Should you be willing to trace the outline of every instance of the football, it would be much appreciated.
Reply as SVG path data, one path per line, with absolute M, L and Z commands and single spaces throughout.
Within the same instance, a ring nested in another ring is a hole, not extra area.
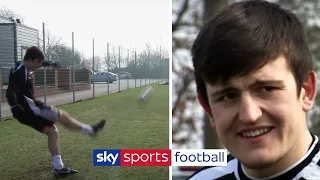
M 141 92 L 138 97 L 138 101 L 145 103 L 149 101 L 150 100 L 152 96 L 153 89 L 150 85 L 149 87 L 144 88 Z

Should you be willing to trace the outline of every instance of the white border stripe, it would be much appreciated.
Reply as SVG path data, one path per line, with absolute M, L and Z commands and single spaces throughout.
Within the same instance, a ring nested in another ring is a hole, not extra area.
M 172 50 L 169 49 L 169 149 L 172 149 Z M 168 47 L 172 47 L 172 10 L 172 0 L 169 0 L 169 13 L 171 14 L 169 17 L 168 28 L 169 26 L 168 30 L 170 30 L 170 41 L 169 39 L 170 46 Z M 172 180 L 172 166 L 170 166 L 169 169 L 169 180 Z

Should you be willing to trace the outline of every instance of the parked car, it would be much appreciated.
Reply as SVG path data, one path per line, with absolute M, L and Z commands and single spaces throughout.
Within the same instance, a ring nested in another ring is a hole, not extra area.
M 118 73 L 118 75 L 119 79 L 130 79 L 131 77 L 131 73 L 127 72 L 122 72 Z
M 94 72 L 93 76 L 92 77 L 92 83 L 93 81 L 96 82 L 104 82 L 111 83 L 118 80 L 118 75 L 114 73 L 110 72 Z

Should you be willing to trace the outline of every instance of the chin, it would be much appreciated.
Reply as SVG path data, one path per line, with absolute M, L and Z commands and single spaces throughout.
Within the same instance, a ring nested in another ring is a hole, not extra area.
M 267 152 L 257 152 L 253 153 L 252 151 L 249 156 L 243 157 L 240 159 L 239 157 L 239 160 L 242 164 L 248 168 L 253 169 L 258 169 L 267 168 L 280 160 L 279 155 L 273 153 Z

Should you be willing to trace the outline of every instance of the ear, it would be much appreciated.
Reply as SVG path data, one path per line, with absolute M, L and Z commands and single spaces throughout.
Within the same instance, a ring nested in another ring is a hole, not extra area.
M 215 125 L 213 119 L 213 118 L 210 107 L 209 106 L 204 100 L 202 96 L 198 93 L 198 98 L 200 103 L 203 108 L 204 108 L 205 112 L 209 118 L 212 126 L 213 128 Z
M 308 112 L 312 107 L 316 97 L 317 93 L 317 76 L 315 72 L 313 70 L 308 76 L 307 80 L 302 84 L 302 87 L 300 97 L 302 101 L 302 108 L 304 112 Z

